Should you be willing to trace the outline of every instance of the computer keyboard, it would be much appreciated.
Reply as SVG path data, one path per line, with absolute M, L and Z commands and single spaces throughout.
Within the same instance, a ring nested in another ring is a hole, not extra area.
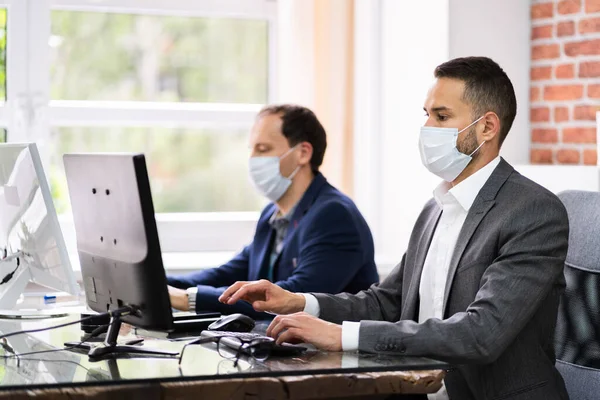
M 216 331 L 208 331 L 207 334 L 214 337 L 223 337 L 221 336 L 236 337 L 248 341 L 256 339 L 262 339 L 268 341 L 273 341 L 274 339 L 270 337 L 256 333 L 240 332 Z
M 177 311 L 172 313 L 173 317 L 173 321 L 179 321 L 192 320 L 206 318 L 217 318 L 221 317 L 220 313 L 216 312 L 203 312 L 199 313 L 191 312 L 185 312 Z
M 173 314 L 173 330 L 169 337 L 176 337 L 193 333 L 197 333 L 206 329 L 214 322 L 218 320 L 221 316 L 219 313 L 182 313 L 178 312 Z
M 227 340 L 234 337 L 247 341 L 258 339 L 265 340 L 260 346 L 269 346 L 272 356 L 292 356 L 300 354 L 307 350 L 307 348 L 303 346 L 286 343 L 276 344 L 275 340 L 271 337 L 256 333 L 242 332 L 214 331 L 205 330 L 201 334 L 202 337 L 222 337 L 221 342 L 230 348 L 235 350 L 239 350 L 239 342 L 235 340 Z M 243 348 L 242 348 L 242 352 L 247 353 Z

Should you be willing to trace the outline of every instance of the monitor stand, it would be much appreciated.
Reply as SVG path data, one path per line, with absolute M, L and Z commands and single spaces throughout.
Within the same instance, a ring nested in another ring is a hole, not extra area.
M 132 345 L 123 345 L 117 344 L 117 340 L 122 322 L 119 314 L 111 316 L 110 324 L 103 345 L 93 348 L 89 351 L 88 355 L 91 360 L 98 360 L 114 354 L 137 354 L 146 355 L 175 356 L 179 354 L 179 352 L 175 352 L 148 348 Z
M 51 306 L 33 303 L 29 303 L 23 295 L 27 290 L 28 285 L 32 282 L 36 283 L 40 286 L 44 286 L 57 288 L 60 287 L 55 277 L 30 263 L 24 253 L 20 251 L 12 255 L 0 259 L 0 265 L 8 265 L 8 268 L 3 266 L 3 270 L 12 271 L 12 277 L 4 284 L 0 284 L 0 319 L 42 319 L 63 317 L 73 313 L 75 310 L 65 310 L 70 307 L 73 308 L 72 302 L 63 304 L 59 303 Z

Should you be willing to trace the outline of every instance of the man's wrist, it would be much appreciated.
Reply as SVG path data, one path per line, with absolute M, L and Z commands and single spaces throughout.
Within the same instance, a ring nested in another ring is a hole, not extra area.
M 299 293 L 294 293 L 295 298 L 294 303 L 294 307 L 293 305 L 294 311 L 292 312 L 301 312 L 305 309 L 306 303 L 306 299 L 304 295 Z

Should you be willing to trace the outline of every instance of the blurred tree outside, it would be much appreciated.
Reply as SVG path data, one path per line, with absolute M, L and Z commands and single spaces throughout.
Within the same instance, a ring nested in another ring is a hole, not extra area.
M 53 194 L 58 214 L 69 210 L 68 190 L 61 155 L 72 152 L 140 152 L 145 153 L 151 184 L 155 209 L 159 212 L 256 211 L 265 206 L 265 201 L 254 191 L 249 181 L 247 170 L 248 151 L 247 142 L 247 131 L 241 130 L 236 132 L 158 128 L 135 128 L 66 127 L 53 130 L 50 142 L 52 158 L 50 176 Z
M 0 9 L 0 101 L 6 101 L 6 55 L 7 33 L 7 9 Z M 0 143 L 5 143 L 7 140 L 7 130 L 3 128 L 0 128 Z
M 6 55 L 7 33 L 7 9 L 0 9 L 0 100 L 5 101 L 6 99 Z M 3 141 L 6 140 L 4 135 Z
M 216 18 L 200 18 L 63 11 L 52 11 L 52 34 L 48 42 L 52 50 L 51 75 L 51 98 L 63 100 L 189 102 L 250 103 L 259 104 L 267 103 L 268 83 L 268 26 L 266 21 Z M 218 129 L 194 129 L 115 127 L 58 127 L 53 130 L 50 141 L 52 149 L 50 178 L 58 213 L 68 211 L 68 196 L 61 155 L 70 152 L 106 152 L 121 151 L 142 152 L 146 154 L 156 212 L 257 211 L 265 204 L 249 185 L 247 170 L 249 126 L 246 130 Z
M 127 100 L 244 103 L 262 104 L 267 101 L 268 85 L 268 26 L 266 21 L 218 18 L 200 18 L 64 11 L 52 11 L 52 35 L 49 42 L 52 49 L 51 78 L 51 98 L 65 100 Z

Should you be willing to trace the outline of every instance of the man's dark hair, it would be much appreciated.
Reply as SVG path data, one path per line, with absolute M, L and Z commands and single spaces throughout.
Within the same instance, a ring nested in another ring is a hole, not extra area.
M 322 164 L 327 144 L 326 141 L 326 132 L 314 113 L 308 108 L 296 105 L 285 104 L 279 105 L 270 105 L 265 107 L 259 112 L 258 116 L 269 115 L 279 115 L 282 120 L 282 132 L 291 147 L 303 142 L 307 142 L 311 144 L 313 148 L 313 153 L 310 162 L 312 171 L 316 173 Z
M 502 145 L 511 127 L 516 115 L 517 109 L 516 97 L 512 83 L 502 68 L 494 61 L 486 57 L 464 57 L 450 60 L 436 67 L 434 74 L 436 78 L 449 78 L 463 81 L 465 85 L 463 100 L 473 107 L 473 119 L 478 118 L 486 112 L 491 111 L 496 113 L 500 119 L 499 144 Z

